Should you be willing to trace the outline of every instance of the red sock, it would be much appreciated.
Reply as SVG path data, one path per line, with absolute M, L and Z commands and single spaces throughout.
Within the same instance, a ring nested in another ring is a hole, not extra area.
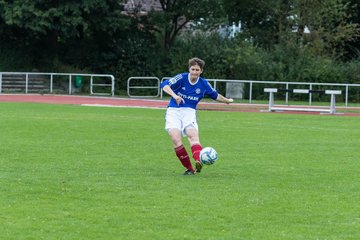
M 176 154 L 179 159 L 181 163 L 185 168 L 189 170 L 194 171 L 194 170 L 189 157 L 187 152 L 184 146 L 182 145 L 176 148 L 175 149 Z
M 202 150 L 202 146 L 199 144 L 195 144 L 191 146 L 192 154 L 195 161 L 200 161 L 200 151 Z

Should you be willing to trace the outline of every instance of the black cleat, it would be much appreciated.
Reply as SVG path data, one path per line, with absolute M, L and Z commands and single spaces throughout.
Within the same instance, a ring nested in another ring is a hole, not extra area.
M 193 175 L 196 173 L 194 171 L 190 170 L 186 170 L 183 175 Z
M 199 173 L 200 173 L 202 169 L 203 165 L 200 161 L 196 161 L 195 164 L 196 171 L 194 172 Z

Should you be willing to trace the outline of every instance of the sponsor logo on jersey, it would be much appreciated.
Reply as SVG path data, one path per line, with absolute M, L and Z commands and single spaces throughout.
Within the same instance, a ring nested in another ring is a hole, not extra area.
M 178 95 L 184 99 L 192 100 L 195 101 L 199 101 L 199 97 L 194 96 L 190 96 L 183 94 L 179 92 Z

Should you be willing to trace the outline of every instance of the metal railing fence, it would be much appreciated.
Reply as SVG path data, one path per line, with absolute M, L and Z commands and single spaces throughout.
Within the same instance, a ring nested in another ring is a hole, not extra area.
M 130 97 L 143 97 L 147 98 L 148 97 L 158 97 L 163 92 L 161 91 L 160 90 L 160 85 L 161 83 L 159 78 L 155 77 L 129 77 L 127 81 L 127 95 Z M 145 90 L 143 89 L 152 90 L 156 90 L 156 94 L 154 95 L 148 95 L 150 94 L 144 95 L 139 95 L 141 94 L 136 95 L 132 94 L 131 91 L 133 89 L 140 89 Z M 142 82 L 146 81 L 146 82 L 145 86 L 140 86 L 136 85 L 139 80 Z M 135 81 L 135 85 L 134 83 Z
M 20 87 L 27 95 L 29 92 L 29 83 L 31 78 L 37 77 L 41 77 L 48 81 L 48 89 L 49 93 L 53 93 L 54 89 L 54 81 L 60 81 L 63 79 L 55 79 L 55 77 L 63 77 L 67 78 L 68 82 L 68 93 L 70 96 L 73 92 L 73 85 L 75 77 L 81 77 L 85 82 L 84 78 L 89 77 L 89 91 L 91 95 L 109 95 L 114 96 L 115 90 L 115 79 L 113 75 L 101 74 L 94 74 L 72 73 L 53 73 L 31 72 L 0 72 L 0 95 L 4 89 L 4 84 L 3 82 L 4 78 L 12 76 L 19 77 L 24 79 L 24 85 Z M 98 92 L 93 89 L 97 87 L 104 88 L 109 88 L 109 92 Z M 104 80 L 100 82 L 99 81 L 95 81 L 95 77 L 96 79 L 100 78 Z M 11 89 L 11 80 L 8 79 L 9 85 Z M 107 83 L 110 82 L 105 80 L 109 79 L 111 83 Z M 19 88 L 19 85 L 16 87 Z
M 307 86 L 309 90 L 313 90 L 315 86 L 316 87 L 326 86 L 329 88 L 326 90 L 334 90 L 331 88 L 342 88 L 344 94 L 344 98 L 345 106 L 347 107 L 349 103 L 349 90 L 355 88 L 359 88 L 360 84 L 333 83 L 326 83 L 304 82 L 286 82 L 270 81 L 248 80 L 223 79 L 222 79 L 206 79 L 212 84 L 214 88 L 218 90 L 219 83 L 240 83 L 247 84 L 249 88 L 243 90 L 246 91 L 248 96 L 248 100 L 250 104 L 253 103 L 254 97 L 254 88 L 259 86 L 257 85 L 262 85 L 262 89 L 271 85 L 275 85 L 282 86 L 287 89 L 297 86 Z M 160 88 L 160 84 L 165 80 L 172 77 L 163 77 L 160 82 L 157 82 L 156 85 L 146 86 L 142 86 L 140 85 L 128 87 L 128 91 L 131 87 L 133 89 Z M 288 91 L 285 95 L 285 104 L 289 104 L 289 94 Z M 311 106 L 313 99 L 312 93 L 309 93 L 308 101 Z M 146 79 L 150 79 L 147 77 L 136 77 L 137 80 Z M 160 98 L 163 98 L 163 91 L 160 89 Z M 133 96 L 128 93 L 129 98 Z M 154 79 L 158 79 L 156 76 Z M 151 97 L 150 95 L 146 97 Z M 153 97 L 157 97 L 157 95 Z
M 213 86 L 216 90 L 217 88 L 217 83 L 220 82 L 246 83 L 250 84 L 249 85 L 248 94 L 249 92 L 249 103 L 252 103 L 253 97 L 253 89 L 255 84 L 257 84 L 266 85 L 262 88 L 266 88 L 264 87 L 269 84 L 278 85 L 282 85 L 287 89 L 288 89 L 293 85 L 299 85 L 308 86 L 308 90 L 313 90 L 314 85 L 315 86 L 329 86 L 330 88 L 334 87 L 338 87 L 345 88 L 344 92 L 345 94 L 344 98 L 345 104 L 345 106 L 348 106 L 349 100 L 349 89 L 352 87 L 360 87 L 360 84 L 352 84 L 330 83 L 326 83 L 304 82 L 287 82 L 269 81 L 247 80 L 234 80 L 214 79 L 208 79 L 209 82 L 213 82 Z M 285 103 L 288 104 L 289 100 L 289 95 L 288 91 L 285 95 Z M 312 103 L 312 95 L 313 94 L 309 93 L 309 105 L 313 104 Z

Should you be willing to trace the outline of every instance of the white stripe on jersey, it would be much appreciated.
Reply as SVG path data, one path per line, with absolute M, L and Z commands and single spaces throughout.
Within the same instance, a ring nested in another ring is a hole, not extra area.
M 174 84 L 181 79 L 182 79 L 182 75 L 180 74 L 179 74 L 174 77 L 170 79 L 169 80 L 170 85 L 173 85 Z
M 211 87 L 212 90 L 215 90 L 209 82 L 206 83 Z

